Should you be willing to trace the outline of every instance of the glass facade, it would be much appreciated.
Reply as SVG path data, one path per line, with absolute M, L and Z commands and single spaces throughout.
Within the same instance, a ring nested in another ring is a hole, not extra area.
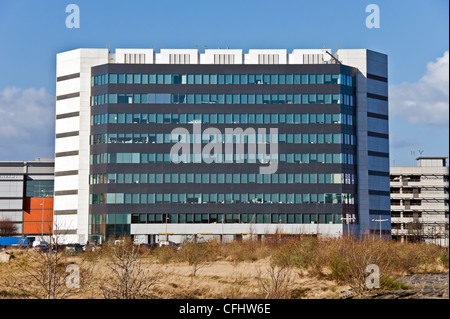
M 337 124 L 354 125 L 354 114 L 335 113 L 244 113 L 102 113 L 91 116 L 91 125 L 116 124 L 190 124 L 194 123 L 211 124 Z
M 238 224 L 340 224 L 343 214 L 356 213 L 356 107 L 355 69 L 340 65 L 274 65 L 258 66 L 260 73 L 255 72 L 255 66 L 237 65 L 204 65 L 200 67 L 193 65 L 109 65 L 93 67 L 91 96 L 90 234 L 108 237 L 131 233 L 132 224 L 213 224 L 217 223 Z M 215 141 L 232 144 L 237 142 L 261 144 L 277 143 L 278 151 L 267 157 L 278 162 L 278 170 L 272 174 L 260 174 L 257 169 L 262 164 L 254 159 L 259 155 L 250 149 L 238 154 L 214 154 L 215 161 L 206 160 L 201 148 Z M 171 154 L 171 147 L 181 141 L 190 141 L 192 150 L 178 165 Z M 277 134 L 227 134 L 224 128 L 254 128 L 277 129 Z M 194 132 L 192 124 L 202 124 L 202 128 L 217 128 L 221 133 L 209 134 Z M 177 128 L 189 130 L 187 134 L 172 133 Z
M 168 204 L 172 203 L 189 204 L 275 204 L 294 204 L 311 203 L 334 204 L 341 204 L 354 205 L 354 198 L 352 194 L 337 194 L 333 193 L 315 194 L 308 193 L 300 194 L 294 194 L 276 193 L 272 194 L 240 193 L 199 193 L 195 194 L 181 193 L 182 194 L 174 193 L 141 194 L 131 193 L 107 193 L 103 194 L 90 194 L 90 204 L 153 204 L 164 203 Z
M 25 197 L 30 198 L 51 197 L 53 197 L 54 189 L 54 181 L 52 180 L 27 180 L 25 184 Z
M 90 176 L 90 185 L 103 184 L 170 184 L 186 184 L 190 183 L 203 184 L 310 184 L 355 184 L 355 174 L 336 173 L 316 174 L 318 173 L 272 174 L 259 174 L 237 173 L 149 173 L 110 173 L 108 174 L 104 173 L 102 174 L 94 174 Z
M 182 154 L 180 155 L 168 153 L 104 153 L 102 154 L 95 154 L 91 155 L 91 165 L 104 164 L 136 164 L 159 163 L 171 163 L 176 162 L 179 158 L 182 163 L 208 163 L 212 160 L 216 163 L 256 163 L 258 158 L 258 153 L 230 154 L 216 154 L 212 155 L 199 153 L 191 154 Z M 319 164 L 344 164 L 353 165 L 355 162 L 355 154 L 335 153 L 279 153 L 277 154 L 266 154 L 272 159 L 276 159 L 279 163 L 302 164 L 316 163 Z
M 350 106 L 354 106 L 354 96 L 346 94 L 328 94 L 324 93 L 314 94 L 201 94 L 185 93 L 181 94 L 173 93 L 147 93 L 143 94 L 135 93 L 110 93 L 108 94 L 93 95 L 91 98 L 91 106 L 96 106 L 106 104 L 341 104 Z
M 138 74 L 110 73 L 98 75 L 92 77 L 92 86 L 96 86 L 110 84 L 177 84 L 187 85 L 191 84 L 200 85 L 247 85 L 258 84 L 281 85 L 316 84 L 340 84 L 352 87 L 354 84 L 353 76 L 342 74 Z
M 302 134 L 298 133 L 290 134 L 278 134 L 271 136 L 267 133 L 265 137 L 261 134 L 208 134 L 208 136 L 200 134 L 182 134 L 160 133 L 105 133 L 101 134 L 91 135 L 91 145 L 102 144 L 130 143 L 139 144 L 174 144 L 180 141 L 191 141 L 193 142 L 200 141 L 205 144 L 215 141 L 223 141 L 226 143 L 233 143 L 238 140 L 241 143 L 261 143 L 265 141 L 271 141 L 272 143 L 287 144 L 308 144 L 312 143 L 323 144 L 340 144 L 355 145 L 355 136 L 352 134 L 330 133 L 310 133 Z

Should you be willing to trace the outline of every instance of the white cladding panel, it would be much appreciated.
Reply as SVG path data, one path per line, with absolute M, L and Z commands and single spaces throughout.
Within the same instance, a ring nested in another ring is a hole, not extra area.
M 244 55 L 244 63 L 247 64 L 287 64 L 287 50 L 283 49 L 272 49 L 268 50 L 260 49 L 251 49 L 248 53 Z
M 80 127 L 80 121 L 79 117 L 69 117 L 71 118 L 58 119 L 55 124 L 55 134 L 65 133 L 68 132 L 79 131 Z
M 156 64 L 199 64 L 199 53 L 197 49 L 161 49 L 159 54 L 156 54 Z
M 14 222 L 22 222 L 23 220 L 23 211 L 0 211 L 0 220 L 8 220 Z
M 200 64 L 243 64 L 243 54 L 242 50 L 222 49 L 206 49 L 204 54 L 200 54 Z
M 24 188 L 23 190 L 24 185 L 23 181 L 4 181 L 0 180 L 0 198 L 17 197 L 21 197 L 23 196 Z
M 127 64 L 154 64 L 154 49 L 116 49 L 115 58 L 115 63 L 122 64 L 122 63 Z
M 56 101 L 56 115 L 71 113 L 80 111 L 80 99 L 79 97 L 75 97 L 73 98 Z
M 23 209 L 23 205 L 22 198 L 18 199 L 4 199 L 0 198 L 0 210 L 19 210 Z
M 77 136 L 71 136 L 73 137 L 68 137 L 60 138 L 56 139 L 55 144 L 55 153 L 65 152 L 77 150 L 78 149 L 79 141 L 79 137 Z
M 59 183 L 55 184 L 54 190 L 57 191 L 62 191 L 73 190 L 78 189 L 78 176 L 76 175 L 70 175 L 68 176 L 59 176 L 58 178 L 58 182 Z

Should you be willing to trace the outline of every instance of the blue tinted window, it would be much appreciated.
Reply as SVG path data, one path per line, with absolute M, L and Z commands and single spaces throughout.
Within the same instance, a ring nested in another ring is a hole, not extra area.
M 109 74 L 109 83 L 114 84 L 118 83 L 117 82 L 117 74 Z

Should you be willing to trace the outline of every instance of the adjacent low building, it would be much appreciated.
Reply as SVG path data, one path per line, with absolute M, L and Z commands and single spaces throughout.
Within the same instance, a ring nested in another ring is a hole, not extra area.
M 37 158 L 33 161 L 21 162 L 23 161 L 0 162 L 0 221 L 13 222 L 18 236 L 37 237 L 48 236 L 52 234 L 53 230 L 53 199 L 54 177 L 54 158 Z
M 420 241 L 428 243 L 434 243 L 443 246 L 448 247 L 449 243 L 449 168 L 446 163 L 448 157 L 418 157 L 416 167 L 391 167 L 390 176 L 391 196 L 392 238 L 401 241 Z

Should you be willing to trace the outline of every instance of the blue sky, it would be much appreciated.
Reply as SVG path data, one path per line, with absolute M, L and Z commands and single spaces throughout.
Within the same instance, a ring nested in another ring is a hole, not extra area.
M 252 48 L 284 48 L 289 51 L 296 48 L 330 48 L 334 51 L 338 48 L 366 48 L 389 54 L 391 165 L 411 165 L 412 151 L 417 155 L 449 156 L 448 89 L 449 7 L 448 0 L 413 1 L 385 0 L 302 1 L 298 0 L 230 0 L 224 1 L 208 0 L 172 1 L 56 0 L 0 0 L 0 9 L 0 160 L 29 160 L 35 157 L 53 156 L 56 53 L 81 47 L 116 48 L 185 48 L 241 48 L 245 51 Z M 365 24 L 367 14 L 365 9 L 371 2 L 380 6 L 380 29 L 368 29 Z M 80 29 L 66 29 L 66 6 L 73 3 L 80 7 Z

